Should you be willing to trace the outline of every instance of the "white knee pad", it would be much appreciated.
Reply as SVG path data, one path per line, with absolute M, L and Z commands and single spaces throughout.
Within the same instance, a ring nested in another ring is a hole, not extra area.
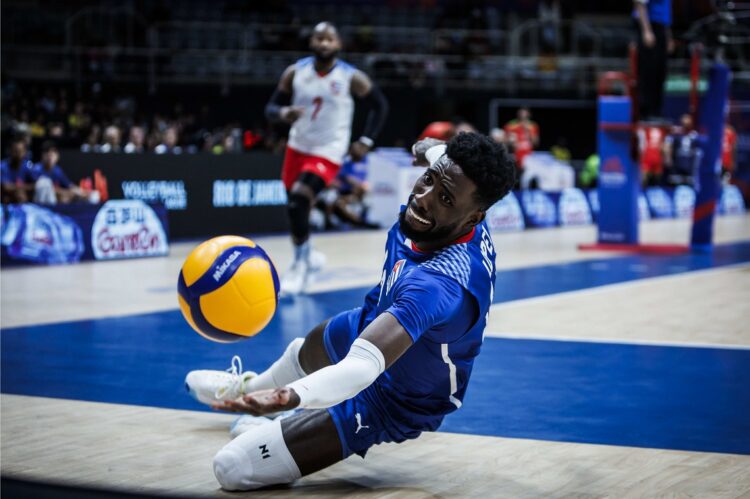
M 214 473 L 222 488 L 229 491 L 240 490 L 250 490 L 270 485 L 290 483 L 302 476 L 284 441 L 281 428 L 281 421 L 277 419 L 271 423 L 259 426 L 242 434 L 233 440 L 218 452 L 213 460 Z

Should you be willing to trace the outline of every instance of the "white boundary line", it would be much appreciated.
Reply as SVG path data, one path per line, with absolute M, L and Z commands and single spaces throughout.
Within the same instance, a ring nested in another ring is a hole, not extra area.
M 741 350 L 750 350 L 750 345 L 689 342 L 684 343 L 676 342 L 652 340 L 631 340 L 603 338 L 605 339 L 567 336 L 554 336 L 526 335 L 509 332 L 505 333 L 487 332 L 485 336 L 493 338 L 519 340 L 546 341 L 573 342 L 595 343 L 602 344 L 615 344 L 645 346 L 657 346 L 687 348 L 705 348 L 718 349 Z
M 584 296 L 620 288 L 633 287 L 641 285 L 650 284 L 656 281 L 699 275 L 706 273 L 716 273 L 732 271 L 744 267 L 750 267 L 750 262 L 742 262 L 738 263 L 704 269 L 692 270 L 658 276 L 638 278 L 628 281 L 601 285 L 578 290 L 568 291 L 527 298 L 519 299 L 492 304 L 490 309 L 491 313 L 499 309 L 530 304 L 552 300 L 562 297 L 577 296 Z M 502 285 L 502 281 L 496 281 L 496 288 Z

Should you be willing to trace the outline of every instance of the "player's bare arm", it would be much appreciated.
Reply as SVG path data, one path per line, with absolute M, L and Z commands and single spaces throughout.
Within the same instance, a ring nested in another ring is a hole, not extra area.
M 292 82 L 294 77 L 295 65 L 290 65 L 283 73 L 273 95 L 266 106 L 265 111 L 266 117 L 273 122 L 284 122 L 290 124 L 297 120 L 305 112 L 303 107 L 290 105 L 292 96 Z
M 387 100 L 380 90 L 364 72 L 357 70 L 352 77 L 351 84 L 351 92 L 353 96 L 367 102 L 370 109 L 368 113 L 364 130 L 362 136 L 351 144 L 349 153 L 355 161 L 361 160 L 370 151 L 374 145 L 374 141 L 382 127 L 388 114 L 388 104 Z
M 213 409 L 252 414 L 257 416 L 294 409 L 301 406 L 312 408 L 320 408 L 332 406 L 355 395 L 368 386 L 387 368 L 406 352 L 413 342 L 412 338 L 394 316 L 389 313 L 383 313 L 374 320 L 362 333 L 356 341 L 349 355 L 338 364 L 326 367 L 285 387 L 255 392 L 236 399 L 213 405 Z

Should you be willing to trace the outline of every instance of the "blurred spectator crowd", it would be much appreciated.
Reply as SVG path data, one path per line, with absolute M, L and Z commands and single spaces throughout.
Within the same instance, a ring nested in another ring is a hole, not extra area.
M 179 103 L 169 112 L 141 112 L 135 98 L 130 96 L 107 99 L 95 93 L 85 98 L 74 98 L 67 89 L 56 87 L 18 86 L 10 82 L 3 86 L 0 125 L 4 144 L 17 137 L 25 137 L 28 148 L 37 153 L 44 141 L 53 141 L 58 148 L 80 148 L 82 152 L 103 153 L 139 153 L 174 154 L 204 152 L 217 154 L 238 152 L 254 148 L 274 149 L 283 146 L 277 143 L 275 134 L 258 126 L 253 130 L 243 130 L 237 122 L 211 127 L 208 106 L 203 106 L 197 113 L 188 111 Z

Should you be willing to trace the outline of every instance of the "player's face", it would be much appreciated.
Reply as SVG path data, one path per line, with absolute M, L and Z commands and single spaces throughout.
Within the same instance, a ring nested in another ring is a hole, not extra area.
M 418 179 L 409 198 L 407 207 L 400 215 L 400 226 L 403 233 L 415 243 L 449 243 L 467 232 L 482 219 L 483 213 L 474 198 L 476 187 L 472 181 L 464 175 L 460 167 L 444 155 Z
M 341 48 L 341 42 L 338 35 L 335 30 L 329 28 L 327 29 L 315 30 L 312 36 L 310 44 L 312 50 L 316 58 L 317 59 L 322 62 L 329 62 L 337 55 Z

